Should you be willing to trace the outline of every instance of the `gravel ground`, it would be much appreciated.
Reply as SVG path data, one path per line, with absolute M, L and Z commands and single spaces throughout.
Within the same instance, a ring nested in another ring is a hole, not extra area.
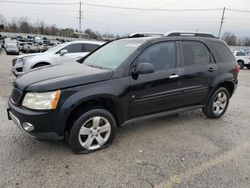
M 11 60 L 14 56 L 6 56 L 3 52 L 0 56 L 0 178 L 0 187 L 107 187 L 226 187 L 250 187 L 250 105 L 248 101 L 250 93 L 250 70 L 241 70 L 239 77 L 239 85 L 236 93 L 231 100 L 227 113 L 221 119 L 215 120 L 207 119 L 199 110 L 168 117 L 132 124 L 118 130 L 116 138 L 112 146 L 104 150 L 86 155 L 76 155 L 62 142 L 47 142 L 35 140 L 24 135 L 17 127 L 7 120 L 5 109 L 7 98 L 10 94 L 14 77 L 10 74 Z

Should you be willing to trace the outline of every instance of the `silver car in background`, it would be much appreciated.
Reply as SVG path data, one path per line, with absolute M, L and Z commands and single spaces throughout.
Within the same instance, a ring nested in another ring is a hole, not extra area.
M 89 53 L 95 50 L 99 47 L 104 44 L 104 42 L 98 41 L 76 41 L 72 42 L 69 42 L 61 44 L 50 49 L 45 52 L 41 53 L 31 54 L 20 55 L 16 57 L 12 60 L 12 71 L 15 76 L 17 76 L 21 75 L 30 70 L 33 69 L 43 66 L 59 64 L 67 62 L 68 63 L 73 63 L 77 61 L 79 59 L 85 56 Z
M 7 55 L 19 55 L 19 50 L 16 44 L 6 44 L 5 46 L 5 50 Z

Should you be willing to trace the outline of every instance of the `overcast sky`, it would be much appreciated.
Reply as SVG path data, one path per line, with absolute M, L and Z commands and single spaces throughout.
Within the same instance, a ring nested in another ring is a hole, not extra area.
M 148 11 L 125 10 L 106 8 L 94 7 L 82 4 L 83 14 L 82 29 L 90 28 L 98 31 L 102 33 L 125 34 L 141 31 L 154 31 L 166 33 L 170 31 L 175 31 L 179 30 L 192 31 L 196 30 L 210 32 L 217 35 L 219 28 L 222 11 L 223 10 L 194 12 L 170 12 Z M 78 18 L 79 5 L 28 5 L 1 3 L 1 0 L 0 1 L 0 14 L 4 15 L 5 18 L 9 20 L 13 18 L 24 17 L 29 17 L 30 22 L 38 22 L 38 20 L 42 20 L 48 24 L 54 24 L 61 28 L 69 27 L 78 28 Z M 196 9 L 219 8 L 227 7 L 228 8 L 248 10 L 250 11 L 250 4 L 249 0 L 166 0 L 84 0 L 84 2 L 107 5 L 142 8 L 153 8 L 176 9 Z M 222 33 L 226 31 L 230 31 L 235 33 L 239 36 L 250 36 L 250 13 L 235 12 L 227 10 L 225 14 L 225 22 L 223 26 Z M 71 3 L 80 1 L 74 0 L 62 0 L 58 1 L 54 0 L 16 0 L 19 1 L 46 2 Z

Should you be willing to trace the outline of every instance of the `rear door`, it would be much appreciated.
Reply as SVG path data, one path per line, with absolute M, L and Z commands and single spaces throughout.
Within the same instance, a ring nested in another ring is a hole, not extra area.
M 154 73 L 148 74 L 143 74 L 138 76 L 138 78 L 134 78 L 130 75 L 130 97 L 131 99 L 129 107 L 129 113 L 131 118 L 143 115 L 150 114 L 167 110 L 173 109 L 179 106 L 179 96 L 180 78 L 177 76 L 178 72 L 177 63 L 179 55 L 177 55 L 178 51 L 176 46 L 176 42 L 170 41 L 172 42 L 162 42 L 154 44 L 145 49 L 137 58 L 134 63 L 132 67 L 134 67 L 141 63 L 151 63 L 154 67 L 155 70 Z
M 217 74 L 217 66 L 214 61 L 213 57 L 206 45 L 204 43 L 197 41 L 190 41 L 181 41 L 180 44 L 182 51 L 182 63 L 180 71 L 181 85 L 181 89 L 182 93 L 181 98 L 181 102 L 182 106 L 203 104 L 207 95 L 209 89 Z

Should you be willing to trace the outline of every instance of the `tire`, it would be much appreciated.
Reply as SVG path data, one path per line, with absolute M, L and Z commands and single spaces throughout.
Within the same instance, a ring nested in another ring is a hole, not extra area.
M 238 60 L 238 66 L 239 64 L 241 70 L 242 69 L 244 68 L 244 62 L 240 60 L 239 62 Z
M 250 65 L 248 65 L 247 68 L 250 69 Z
M 213 93 L 208 101 L 207 105 L 203 108 L 202 109 L 203 113 L 209 118 L 214 119 L 221 118 L 219 117 L 223 116 L 227 109 L 229 103 L 229 99 L 230 97 L 229 93 L 227 89 L 223 87 L 220 87 Z
M 114 139 L 115 135 L 116 122 L 112 114 L 108 111 L 104 109 L 98 108 L 96 109 L 90 110 L 82 114 L 79 118 L 75 120 L 69 134 L 69 144 L 71 149 L 76 153 L 88 153 L 103 149 L 111 145 Z

